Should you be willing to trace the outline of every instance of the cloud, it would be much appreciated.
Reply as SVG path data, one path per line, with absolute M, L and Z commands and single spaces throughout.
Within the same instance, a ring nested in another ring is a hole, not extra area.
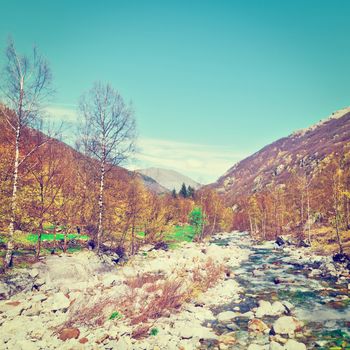
M 51 119 L 64 122 L 73 123 L 77 122 L 78 118 L 78 114 L 76 108 L 73 106 L 68 105 L 66 108 L 66 106 L 58 105 L 52 105 L 46 108 L 45 107 L 45 111 L 50 119 Z
M 174 169 L 188 176 L 201 183 L 209 183 L 214 181 L 239 160 L 243 159 L 247 155 L 242 153 L 233 151 L 227 147 L 190 143 L 175 141 L 150 138 L 140 138 L 138 141 L 138 150 L 135 156 L 129 167 L 133 169 L 149 167 L 158 167 Z

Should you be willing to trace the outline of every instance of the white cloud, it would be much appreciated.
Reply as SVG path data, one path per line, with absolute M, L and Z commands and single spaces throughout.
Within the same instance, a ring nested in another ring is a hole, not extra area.
M 247 155 L 241 153 L 232 151 L 229 147 L 190 143 L 150 138 L 140 138 L 138 141 L 138 151 L 135 156 L 135 160 L 128 166 L 133 169 L 149 167 L 158 167 L 174 169 L 186 175 L 191 177 L 195 180 L 202 183 L 209 183 L 214 181 L 239 160 L 243 159 Z
M 72 106 L 67 106 L 67 107 L 60 105 L 52 105 L 44 109 L 50 119 L 56 120 L 64 122 L 73 123 L 77 122 L 78 118 L 78 114 L 76 109 Z

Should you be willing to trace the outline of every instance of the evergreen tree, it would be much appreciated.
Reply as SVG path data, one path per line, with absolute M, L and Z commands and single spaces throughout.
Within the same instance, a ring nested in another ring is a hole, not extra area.
M 183 198 L 187 198 L 188 196 L 187 188 L 186 187 L 185 183 L 183 183 L 181 188 L 179 192 L 179 193 Z
M 187 194 L 189 198 L 190 196 L 193 200 L 194 199 L 195 191 L 195 189 L 189 185 L 187 190 Z
M 174 188 L 171 193 L 172 196 L 175 200 L 177 197 L 177 193 L 175 188 Z

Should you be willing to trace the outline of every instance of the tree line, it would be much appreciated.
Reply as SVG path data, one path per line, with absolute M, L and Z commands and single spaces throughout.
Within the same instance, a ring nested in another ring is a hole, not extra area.
M 234 208 L 233 226 L 241 230 L 248 230 L 255 237 L 259 239 L 271 239 L 283 234 L 290 234 L 296 237 L 299 241 L 304 240 L 308 245 L 317 240 L 319 232 L 325 231 L 329 241 L 336 243 L 340 252 L 345 248 L 343 240 L 350 228 L 350 145 L 345 145 L 344 151 L 330 154 L 318 163 L 315 169 L 302 167 L 290 173 L 288 182 L 284 183 L 273 182 L 260 191 L 237 199 Z

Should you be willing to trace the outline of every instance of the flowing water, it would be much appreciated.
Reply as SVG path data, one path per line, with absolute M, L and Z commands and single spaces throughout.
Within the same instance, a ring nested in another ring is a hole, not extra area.
M 253 247 L 246 234 L 237 234 L 226 240 L 216 240 L 211 243 L 221 245 L 234 244 L 251 251 L 250 258 L 234 270 L 235 278 L 244 290 L 239 303 L 232 303 L 216 309 L 216 313 L 226 310 L 237 310 L 241 313 L 247 312 L 258 305 L 258 300 L 276 301 L 288 301 L 294 305 L 293 315 L 306 324 L 302 331 L 297 335 L 298 341 L 305 343 L 308 349 L 330 349 L 335 350 L 350 349 L 350 303 L 348 286 L 349 280 L 345 280 L 340 283 L 331 277 L 322 278 L 318 276 L 312 277 L 308 275 L 312 270 L 319 267 L 318 263 L 310 264 L 295 263 L 285 251 L 274 249 L 273 244 Z M 249 319 L 243 317 L 233 320 L 237 327 L 236 337 L 241 344 L 234 345 L 234 349 L 247 349 L 247 344 L 254 343 L 268 344 L 268 335 L 262 335 L 258 336 L 248 332 L 247 327 Z M 221 324 L 212 324 L 219 333 L 227 332 L 227 325 Z M 277 317 L 263 317 L 264 322 L 270 326 Z M 281 282 L 276 284 L 276 279 Z

